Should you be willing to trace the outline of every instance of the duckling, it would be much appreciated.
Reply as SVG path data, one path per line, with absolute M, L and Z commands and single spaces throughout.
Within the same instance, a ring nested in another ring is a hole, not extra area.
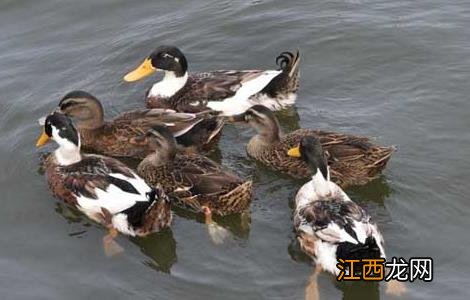
M 261 105 L 255 105 L 242 114 L 230 117 L 229 119 L 236 122 L 242 121 L 250 124 L 258 133 L 251 138 L 246 148 L 248 156 L 276 170 L 287 174 L 295 178 L 308 178 L 312 174 L 306 163 L 302 160 L 290 157 L 286 154 L 287 150 L 297 145 L 304 136 L 317 136 L 326 152 L 331 170 L 331 179 L 343 188 L 354 185 L 362 185 L 378 177 L 386 165 L 394 150 L 394 147 L 386 147 L 375 144 L 367 137 L 309 129 L 299 129 L 290 133 L 283 135 L 276 117 L 272 111 Z
M 165 123 L 170 129 L 181 147 L 191 147 L 197 150 L 208 150 L 220 137 L 221 130 L 225 122 L 224 118 L 219 117 L 206 113 L 193 114 L 189 113 L 180 113 L 167 109 L 140 109 L 124 113 L 109 121 L 104 120 L 103 108 L 99 100 L 89 93 L 82 91 L 72 91 L 62 98 L 58 106 L 58 110 L 75 119 L 81 138 L 83 148 L 88 151 L 101 153 L 109 156 L 143 158 L 154 151 L 149 148 L 148 141 L 137 136 L 144 136 L 145 132 L 154 124 Z
M 195 112 L 209 109 L 220 112 L 224 116 L 238 114 L 255 104 L 262 104 L 274 110 L 278 110 L 290 105 L 294 104 L 299 83 L 299 68 L 300 56 L 298 51 L 294 54 L 290 52 L 283 52 L 277 57 L 276 62 L 279 67 L 279 70 L 222 70 L 200 73 L 188 73 L 188 62 L 181 50 L 174 46 L 163 45 L 159 47 L 149 55 L 139 67 L 125 75 L 124 80 L 130 82 L 139 80 L 157 71 L 164 71 L 164 79 L 154 84 L 146 96 L 146 103 L 148 108 L 168 108 L 183 112 Z
M 45 118 L 44 131 L 37 141 L 36 146 L 41 147 L 52 139 L 60 146 L 44 160 L 45 174 L 49 188 L 53 196 L 76 208 L 91 219 L 107 227 L 110 233 L 103 239 L 106 254 L 112 254 L 120 250 L 118 246 L 112 239 L 120 232 L 126 235 L 135 236 L 144 236 L 150 233 L 158 231 L 169 226 L 172 219 L 170 207 L 170 201 L 162 189 L 155 184 L 155 188 L 150 187 L 132 170 L 122 163 L 115 159 L 99 155 L 80 153 L 80 136 L 70 119 L 65 115 L 59 112 L 54 112 Z
M 206 157 L 198 154 L 185 154 L 177 153 L 175 140 L 168 128 L 162 125 L 156 125 L 147 133 L 147 137 L 155 148 L 156 152 L 146 157 L 139 165 L 137 169 L 138 174 L 151 186 L 161 184 L 166 193 L 179 205 L 194 211 L 204 213 L 206 223 L 209 227 L 209 233 L 215 243 L 220 243 L 227 234 L 226 230 L 216 224 L 212 219 L 212 214 L 224 215 L 236 213 L 244 213 L 249 209 L 252 193 L 252 181 L 245 181 L 237 175 Z
M 369 214 L 349 198 L 345 192 L 336 184 L 330 180 L 329 168 L 319 139 L 313 136 L 306 136 L 301 138 L 299 146 L 287 151 L 287 155 L 297 157 L 299 152 L 301 158 L 308 166 L 312 172 L 311 179 L 300 188 L 295 198 L 295 208 L 293 220 L 295 230 L 302 250 L 314 260 L 316 268 L 306 291 L 309 293 L 310 299 L 318 299 L 318 294 L 316 279 L 318 274 L 323 270 L 338 276 L 341 270 L 337 267 L 338 259 L 348 260 L 353 259 L 373 259 L 386 258 L 384 247 L 384 239 L 376 224 L 372 222 Z M 349 272 L 362 272 L 362 264 L 359 262 L 354 265 L 358 268 Z M 397 287 L 397 281 L 393 284 Z

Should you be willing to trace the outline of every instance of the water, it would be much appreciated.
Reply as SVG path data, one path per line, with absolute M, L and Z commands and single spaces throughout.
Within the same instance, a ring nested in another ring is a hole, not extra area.
M 100 242 L 105 230 L 56 202 L 50 195 L 38 166 L 39 156 L 34 144 L 40 130 L 35 120 L 55 107 L 62 95 L 73 89 L 85 89 L 101 99 L 109 117 L 126 110 L 143 106 L 144 91 L 156 78 L 133 84 L 124 83 L 121 77 L 160 44 L 176 44 L 186 53 L 192 70 L 274 67 L 274 58 L 281 51 L 298 48 L 302 51 L 302 76 L 297 108 L 280 114 L 286 131 L 300 126 L 363 134 L 376 138 L 380 143 L 397 145 L 398 149 L 382 179 L 348 191 L 352 198 L 368 209 L 379 225 L 385 237 L 388 256 L 431 256 L 435 263 L 434 281 L 430 283 L 417 282 L 410 284 L 406 299 L 468 299 L 469 208 L 466 190 L 470 177 L 469 148 L 470 38 L 470 5 L 462 1 L 307 1 L 146 1 L 108 0 L 93 1 L 23 0 L 1 0 L 0 5 L 0 147 L 2 206 L 0 210 L 0 291 L 2 299 L 129 299 L 203 299 L 301 299 L 312 267 L 294 242 L 291 219 L 293 195 L 302 183 L 262 168 L 245 157 L 244 145 L 253 133 L 250 128 L 227 126 L 215 157 L 244 176 L 253 178 L 256 188 L 251 210 L 251 228 L 240 228 L 238 218 L 218 219 L 232 231 L 232 237 L 222 246 L 213 246 L 200 216 L 179 212 L 171 230 L 142 239 L 117 238 L 126 251 L 120 257 L 106 258 Z M 322 299 L 386 299 L 383 285 L 337 284 L 331 276 L 322 274 L 319 281 Z

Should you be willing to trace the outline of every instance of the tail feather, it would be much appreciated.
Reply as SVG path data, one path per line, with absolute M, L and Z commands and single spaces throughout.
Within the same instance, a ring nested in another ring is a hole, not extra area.
M 286 97 L 290 94 L 296 94 L 299 84 L 299 73 L 300 53 L 298 49 L 295 53 L 290 52 L 286 51 L 281 53 L 276 59 L 276 63 L 282 71 L 282 73 L 276 77 L 263 89 L 262 93 L 266 94 L 272 98 L 279 98 Z
M 246 211 L 250 206 L 252 194 L 252 181 L 246 181 L 231 191 L 220 197 L 220 202 L 224 203 L 225 209 L 225 214 L 234 213 L 240 213 Z
M 197 124 L 189 131 L 185 134 L 176 138 L 177 142 L 182 145 L 186 146 L 190 146 L 195 145 L 204 149 L 210 147 L 213 143 L 217 141 L 216 137 L 220 135 L 222 129 L 225 123 L 225 119 L 222 117 L 214 116 L 210 116 Z
M 377 259 L 383 256 L 375 238 L 371 236 L 369 236 L 364 243 L 353 244 L 348 242 L 343 242 L 339 244 L 336 253 L 336 257 L 345 260 Z M 356 273 L 362 271 L 362 263 L 356 263 L 353 265 L 357 268 L 353 271 Z

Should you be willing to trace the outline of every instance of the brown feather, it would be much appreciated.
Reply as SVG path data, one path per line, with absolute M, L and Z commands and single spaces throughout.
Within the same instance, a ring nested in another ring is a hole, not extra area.
M 154 186 L 160 184 L 170 197 L 173 197 L 179 205 L 200 212 L 202 206 L 208 206 L 215 214 L 224 215 L 232 213 L 240 213 L 248 209 L 252 194 L 251 181 L 245 181 L 236 175 L 209 159 L 201 155 L 195 154 L 189 154 L 185 155 L 177 154 L 174 160 L 163 165 L 155 166 L 147 157 L 138 167 L 138 172 L 150 185 Z
M 304 136 L 312 135 L 318 137 L 324 149 L 330 168 L 330 175 L 332 180 L 343 188 L 354 185 L 362 185 L 378 177 L 386 165 L 395 148 L 379 146 L 366 137 L 317 130 L 305 129 L 299 129 L 282 137 L 280 141 L 272 144 L 261 145 L 261 143 L 255 136 L 248 145 L 247 150 L 249 156 L 276 170 L 286 173 L 295 178 L 306 178 L 312 176 L 307 164 L 301 159 L 287 156 L 287 151 L 291 148 L 296 147 Z

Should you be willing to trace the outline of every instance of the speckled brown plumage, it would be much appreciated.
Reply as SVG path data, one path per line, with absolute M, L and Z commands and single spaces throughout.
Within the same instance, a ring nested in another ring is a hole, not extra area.
M 311 172 L 306 164 L 303 160 L 296 158 L 290 157 L 286 154 L 289 149 L 298 145 L 302 137 L 309 135 L 317 136 L 319 138 L 324 150 L 330 167 L 330 175 L 332 180 L 343 188 L 354 185 L 362 185 L 378 177 L 386 165 L 394 150 L 392 147 L 385 147 L 375 144 L 367 137 L 358 136 L 325 131 L 305 129 L 300 129 L 282 136 L 280 141 L 272 144 L 263 144 L 255 137 L 250 141 L 247 147 L 247 153 L 251 157 L 274 169 L 290 175 L 296 178 L 306 178 L 311 176 Z
M 252 189 L 252 182 L 243 180 L 235 174 L 227 170 L 206 157 L 196 154 L 181 155 L 177 154 L 173 160 L 165 164 L 156 166 L 152 162 L 152 156 L 146 158 L 138 167 L 138 172 L 151 186 L 160 184 L 168 195 L 174 198 L 177 204 L 184 207 L 200 213 L 202 205 L 210 208 L 212 212 L 221 215 L 244 212 L 248 209 L 251 201 Z
M 193 148 L 197 150 L 209 150 L 212 145 L 217 142 L 226 119 L 209 112 L 204 112 L 196 114 L 178 113 L 173 110 L 163 109 L 142 109 L 126 112 L 109 121 L 105 121 L 102 104 L 95 96 L 83 91 L 72 91 L 63 97 L 58 105 L 58 109 L 75 120 L 81 136 L 82 148 L 88 152 L 104 154 L 110 156 L 144 158 L 153 151 L 145 137 L 146 132 L 156 124 L 165 124 L 175 136 L 180 146 Z
M 224 123 L 223 119 L 213 116 L 203 116 L 190 118 L 184 115 L 177 114 L 173 115 L 166 115 L 160 114 L 159 118 L 149 110 L 140 110 L 125 114 L 109 122 L 105 122 L 101 127 L 94 129 L 79 128 L 82 141 L 83 150 L 96 152 L 111 156 L 142 158 L 153 152 L 146 139 L 145 134 L 153 125 L 161 123 L 170 124 L 169 129 L 174 133 L 193 126 L 187 133 L 181 136 L 177 137 L 177 141 L 181 141 L 182 146 L 194 147 L 199 150 L 207 150 L 216 143 L 221 133 L 221 129 Z

